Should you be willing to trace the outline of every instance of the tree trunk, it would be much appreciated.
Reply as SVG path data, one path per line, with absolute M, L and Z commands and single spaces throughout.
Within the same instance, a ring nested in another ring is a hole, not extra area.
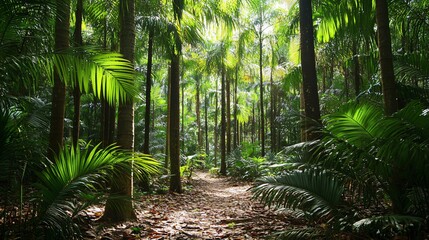
M 271 153 L 275 153 L 276 149 L 276 133 L 275 114 L 275 103 L 276 105 L 275 98 L 275 88 L 273 80 L 273 63 L 271 67 L 270 80 L 270 87 L 271 85 L 270 94 L 270 126 L 271 146 Z
M 102 96 L 101 99 L 102 110 L 101 118 L 102 116 L 101 123 L 101 135 L 102 143 L 103 147 L 106 147 L 110 145 L 114 142 L 115 124 L 116 116 L 116 108 L 115 104 L 109 104 L 106 99 Z M 105 19 L 105 22 L 104 27 L 105 27 L 103 39 L 103 44 L 104 49 L 107 49 L 107 19 Z M 114 35 L 112 31 L 112 34 L 111 51 L 116 51 L 116 46 L 113 39 Z
M 178 54 L 172 53 L 171 66 L 171 88 L 170 92 L 171 96 L 170 103 L 170 143 L 169 141 L 170 149 L 170 191 L 180 193 L 182 192 L 181 180 L 180 171 L 180 58 Z
M 208 106 L 209 104 L 207 94 L 205 91 L 205 102 L 204 106 L 205 120 L 205 152 L 208 157 L 209 155 L 209 149 L 208 132 Z
M 264 96 L 263 75 L 263 48 L 262 43 L 263 45 L 262 33 L 262 29 L 259 33 L 259 73 L 260 77 L 259 81 L 260 87 L 260 131 L 261 151 L 261 157 L 265 156 L 265 126 L 264 105 Z
M 197 129 L 197 133 L 198 151 L 199 151 L 203 149 L 203 143 L 201 125 L 200 106 L 200 101 L 201 75 L 197 75 L 196 78 L 196 113 Z
M 234 130 L 233 145 L 233 149 L 236 149 L 238 145 L 238 133 L 239 129 L 237 116 L 238 110 L 238 95 L 237 97 L 238 89 L 238 64 L 237 67 L 235 69 L 234 88 L 233 108 L 234 122 Z
M 80 111 L 81 97 L 81 93 L 77 79 L 76 80 L 75 85 L 73 91 L 74 110 L 73 123 L 73 134 L 72 132 L 73 146 L 75 146 L 76 148 L 79 139 L 80 125 Z M 75 16 L 76 19 L 75 24 L 74 39 L 74 43 L 76 47 L 80 47 L 83 45 L 82 34 L 82 24 L 83 4 L 83 0 L 77 0 L 77 6 Z
M 230 98 L 231 94 L 230 89 L 230 78 L 228 73 L 226 76 L 226 153 L 228 156 L 231 152 L 231 125 L 230 102 Z
M 381 79 L 384 102 L 384 110 L 386 115 L 389 116 L 396 112 L 398 109 L 397 91 L 393 66 L 393 60 L 391 44 L 391 39 L 389 25 L 388 8 L 388 4 L 386 0 L 376 0 L 376 15 L 378 39 L 379 55 L 381 74 Z M 395 213 L 403 214 L 406 210 L 407 203 L 406 188 L 404 181 L 403 182 L 404 176 L 402 171 L 403 167 L 400 163 L 394 162 L 391 168 L 390 186 L 389 193 L 392 201 L 393 209 Z
M 225 176 L 226 174 L 226 151 L 225 147 L 226 143 L 225 141 L 226 129 L 226 103 L 225 94 L 226 90 L 225 88 L 226 82 L 226 78 L 225 67 L 222 63 L 221 90 L 221 131 L 220 138 L 221 136 L 220 143 L 221 155 L 221 159 L 220 174 L 221 174 Z
M 49 147 L 47 155 L 49 159 L 53 159 L 53 156 L 58 154 L 63 145 L 64 129 L 65 103 L 65 96 L 66 92 L 65 85 L 60 78 L 57 69 L 54 69 L 54 84 L 52 94 L 52 104 L 50 124 Z M 57 7 L 55 23 L 55 44 L 54 48 L 56 52 L 60 52 L 69 49 L 69 34 L 70 4 L 70 0 L 57 0 Z
M 124 57 L 132 63 L 134 63 L 135 30 L 135 25 L 134 0 L 121 0 L 120 3 L 119 15 L 120 23 L 120 50 Z M 119 104 L 118 117 L 118 139 L 117 143 L 122 149 L 134 151 L 134 107 L 132 97 Z M 115 222 L 136 218 L 131 199 L 118 198 L 111 198 L 107 201 L 104 216 L 105 218 Z M 131 171 L 127 171 L 120 174 L 116 177 L 117 184 L 111 184 L 111 192 L 114 196 L 119 195 L 126 196 L 131 198 L 133 190 L 132 185 L 132 178 Z
M 218 153 L 218 103 L 218 78 L 216 81 L 215 104 L 215 118 L 214 135 L 214 166 L 217 167 L 217 163 L 218 163 L 217 159 Z
M 153 46 L 154 30 L 150 28 L 149 32 L 148 47 L 148 60 L 147 64 L 146 81 L 146 97 L 145 101 L 146 105 L 145 110 L 145 122 L 144 139 L 143 152 L 147 154 L 151 153 L 150 152 L 149 146 L 150 134 L 150 130 L 151 108 L 151 99 L 152 73 L 152 66 Z
M 360 75 L 360 65 L 359 61 L 358 52 L 357 40 L 353 40 L 352 53 L 353 51 L 353 60 L 354 72 L 353 70 L 354 80 L 355 95 L 356 97 L 359 95 L 362 81 Z
M 378 37 L 379 57 L 381 73 L 381 79 L 384 102 L 384 106 L 385 114 L 389 116 L 396 112 L 398 110 L 397 93 L 393 65 L 393 60 L 391 44 L 391 40 L 389 24 L 388 9 L 388 5 L 387 0 L 376 0 L 376 13 L 377 29 Z
M 299 0 L 300 18 L 300 37 L 301 59 L 303 82 L 304 108 L 305 116 L 305 128 L 307 141 L 314 140 L 320 137 L 315 128 L 315 123 L 320 121 L 320 110 L 318 94 L 317 79 L 315 62 L 314 41 L 313 25 L 311 0 Z
M 165 157 L 165 162 L 164 166 L 167 170 L 168 169 L 170 161 L 170 134 L 171 122 L 170 118 L 171 114 L 170 108 L 171 110 L 171 76 L 172 62 L 170 62 L 170 65 L 168 70 L 167 85 L 168 85 L 167 92 L 167 118 L 166 137 Z
M 181 105 L 180 110 L 181 108 L 181 115 L 180 113 L 181 119 L 181 124 L 179 137 L 180 145 L 180 146 L 183 151 L 185 150 L 184 141 L 185 137 L 184 136 L 184 132 L 185 116 L 185 112 L 184 114 L 185 108 L 185 96 L 184 92 L 185 86 L 182 82 L 182 84 L 180 84 L 181 94 L 181 102 L 180 100 Z M 180 73 L 182 80 L 183 78 L 184 72 L 183 68 L 182 71 Z M 183 58 L 182 60 L 182 65 L 183 63 Z M 182 137 L 181 139 L 180 137 L 181 135 Z
M 106 147 L 113 143 L 114 141 L 115 120 L 116 116 L 116 107 L 114 106 L 109 105 L 109 103 L 102 96 L 101 101 L 102 109 L 102 113 L 101 126 L 102 130 L 101 134 L 102 138 L 102 143 L 103 147 Z

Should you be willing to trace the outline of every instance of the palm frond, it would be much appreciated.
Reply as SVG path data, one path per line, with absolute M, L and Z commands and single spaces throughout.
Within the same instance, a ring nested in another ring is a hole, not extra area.
M 363 105 L 349 106 L 345 107 L 343 111 L 329 115 L 325 118 L 327 125 L 327 130 L 338 138 L 350 143 L 355 146 L 364 148 L 370 144 L 379 133 L 380 129 L 378 125 L 383 116 L 382 109 L 372 105 L 364 104 Z
M 300 228 L 283 231 L 278 233 L 274 234 L 274 237 L 277 239 L 300 240 L 315 239 L 319 239 L 324 236 L 325 236 L 324 233 L 325 232 L 320 229 L 316 228 L 307 227 L 305 228 Z
M 284 207 L 294 209 L 300 209 L 309 213 L 311 217 L 318 218 L 327 217 L 335 212 L 339 206 L 344 189 L 342 182 L 333 175 L 325 171 L 309 170 L 299 171 L 298 170 L 288 172 L 281 176 L 277 177 L 265 177 L 257 180 L 256 185 L 251 188 L 254 198 L 260 199 L 261 201 L 269 206 Z
M 88 194 L 95 196 L 106 191 L 105 187 L 108 181 L 115 182 L 115 176 L 125 168 L 130 169 L 133 165 L 134 171 L 137 175 L 148 175 L 158 172 L 160 164 L 147 155 L 135 157 L 132 154 L 121 151 L 117 146 L 110 146 L 104 149 L 100 149 L 100 144 L 91 149 L 88 144 L 82 149 L 73 147 L 65 146 L 55 159 L 55 162 L 48 162 L 45 170 L 38 174 L 38 181 L 36 186 L 39 191 L 40 206 L 39 217 L 47 235 L 52 234 L 60 234 L 55 237 L 63 237 L 63 235 L 76 230 L 71 220 L 73 216 L 77 213 L 76 209 L 82 209 L 82 205 L 88 201 Z
M 97 53 L 81 51 L 77 54 L 55 54 L 52 59 L 48 60 L 45 64 L 50 65 L 50 75 L 52 78 L 54 68 L 58 69 L 59 75 L 67 85 L 74 86 L 76 79 L 82 92 L 87 92 L 91 91 L 99 98 L 105 97 L 109 103 L 122 102 L 137 95 L 138 90 L 134 83 L 135 73 L 132 64 L 118 53 Z
M 374 230 L 377 229 L 377 236 L 380 237 L 390 238 L 398 234 L 404 234 L 413 227 L 415 231 L 420 228 L 424 221 L 424 219 L 418 217 L 405 215 L 383 215 L 381 216 L 376 216 L 359 220 L 353 224 L 353 230 L 359 233 L 365 233 L 369 234 L 374 233 Z

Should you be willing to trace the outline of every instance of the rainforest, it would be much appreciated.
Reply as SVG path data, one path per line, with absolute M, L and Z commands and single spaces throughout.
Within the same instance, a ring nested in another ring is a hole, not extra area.
M 0 239 L 345 239 L 422 239 L 429 238 L 429 16 L 429 0 L 73 0 L 1 0 L 0 5 Z

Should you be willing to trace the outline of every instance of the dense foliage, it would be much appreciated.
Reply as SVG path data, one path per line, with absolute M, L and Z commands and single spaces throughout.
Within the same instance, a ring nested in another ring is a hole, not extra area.
M 256 183 L 252 190 L 254 197 L 267 204 L 308 220 L 308 228 L 288 231 L 282 235 L 291 238 L 370 238 L 381 239 L 403 236 L 413 239 L 423 238 L 428 229 L 429 204 L 428 179 L 429 141 L 429 72 L 428 19 L 429 1 L 395 0 L 312 1 L 308 0 L 204 0 L 200 1 L 182 0 L 163 1 L 147 0 L 2 0 L 0 7 L 0 238 L 32 237 L 37 228 L 45 238 L 79 238 L 78 223 L 79 213 L 89 205 L 115 199 L 114 189 L 125 189 L 119 200 L 132 201 L 131 173 L 136 177 L 141 176 L 138 189 L 147 192 L 153 190 L 165 191 L 169 182 L 171 191 L 181 192 L 181 176 L 190 179 L 197 168 Z

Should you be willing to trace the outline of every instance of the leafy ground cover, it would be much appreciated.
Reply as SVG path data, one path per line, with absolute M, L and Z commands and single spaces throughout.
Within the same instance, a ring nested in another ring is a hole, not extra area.
M 190 182 L 194 188 L 182 194 L 172 194 L 143 196 L 136 204 L 137 221 L 118 224 L 119 225 L 107 226 L 97 221 L 91 224 L 87 232 L 88 239 L 157 239 L 265 239 L 275 232 L 281 230 L 304 224 L 303 222 L 266 208 L 255 200 L 251 200 L 251 194 L 248 190 L 251 185 L 247 183 L 231 181 L 227 178 L 216 177 L 204 172 L 197 172 Z M 87 215 L 94 219 L 100 217 L 102 212 L 101 208 L 91 208 Z

